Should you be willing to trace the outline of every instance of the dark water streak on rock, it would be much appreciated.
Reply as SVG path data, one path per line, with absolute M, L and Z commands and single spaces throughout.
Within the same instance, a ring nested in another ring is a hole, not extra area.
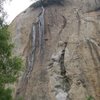
M 45 27 L 44 15 L 45 11 L 43 6 L 42 8 L 42 12 L 39 17 L 38 20 L 39 18 L 39 48 L 40 52 L 39 50 L 40 54 L 40 61 L 42 64 L 44 57 L 45 44 L 44 37 L 45 33 L 45 29 L 44 25 Z
M 36 25 L 34 24 L 33 23 L 31 35 L 30 37 L 31 45 L 30 49 L 31 48 L 26 59 L 26 69 L 21 80 L 19 87 L 17 90 L 16 95 L 16 99 L 21 95 L 25 95 L 25 92 L 27 87 L 28 81 L 31 75 L 31 71 L 32 72 L 35 60 L 35 56 L 36 46 Z M 22 91 L 24 92 L 21 92 Z M 22 93 L 24 94 L 21 94 Z

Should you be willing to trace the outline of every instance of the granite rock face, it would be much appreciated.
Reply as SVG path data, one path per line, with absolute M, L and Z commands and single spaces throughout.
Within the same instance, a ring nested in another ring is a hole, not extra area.
M 100 100 L 100 0 L 63 0 L 63 2 L 56 3 L 50 3 L 49 0 L 42 0 L 42 5 L 41 2 L 37 2 L 31 6 L 15 18 L 13 22 L 11 23 L 10 28 L 15 46 L 14 50 L 14 54 L 22 56 L 24 63 L 24 70 L 14 88 L 15 96 L 14 96 L 16 100 L 23 98 L 23 100 L 89 100 L 90 97 L 93 100 Z M 56 1 L 58 0 L 53 0 Z

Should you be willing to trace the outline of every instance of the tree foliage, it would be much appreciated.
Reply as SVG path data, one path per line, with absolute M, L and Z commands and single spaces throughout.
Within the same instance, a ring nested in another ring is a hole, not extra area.
M 11 93 L 12 93 L 11 89 L 7 88 L 8 89 L 0 88 L 0 100 L 12 100 L 12 98 Z
M 14 46 L 11 42 L 10 32 L 9 34 L 8 29 L 8 25 L 5 25 L 4 22 L 4 15 L 5 17 L 4 13 L 5 13 L 3 9 L 3 3 L 7 0 L 0 0 L 0 15 L 1 13 L 0 20 L 0 100 L 12 100 L 12 95 L 11 97 L 12 92 L 10 88 L 6 88 L 4 87 L 8 84 L 14 83 L 15 82 L 17 78 L 22 65 L 22 61 L 21 58 L 18 57 L 13 55 L 12 52 L 12 50 Z
M 18 76 L 19 71 L 20 71 L 22 62 L 21 58 L 17 57 L 18 56 L 13 56 L 12 54 L 12 50 L 14 46 L 13 45 L 11 42 L 10 33 L 8 31 L 8 26 L 6 25 L 1 24 L 0 29 L 0 100 L 11 100 L 11 90 L 9 89 L 5 89 L 5 85 L 11 83 L 15 82 Z

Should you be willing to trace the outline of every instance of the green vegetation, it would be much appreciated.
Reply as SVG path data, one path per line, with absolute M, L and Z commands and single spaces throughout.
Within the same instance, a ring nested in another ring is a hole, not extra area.
M 7 84 L 9 84 L 14 83 L 17 79 L 22 65 L 22 61 L 21 58 L 18 57 L 13 55 L 12 52 L 12 50 L 14 46 L 11 42 L 10 32 L 9 34 L 8 29 L 8 25 L 4 24 L 5 22 L 6 13 L 3 8 L 3 5 L 6 0 L 0 0 L 0 100 L 12 100 L 12 90 L 9 88 L 7 88 Z
M 0 100 L 12 100 L 12 98 L 11 93 L 12 93 L 11 89 L 7 88 L 9 89 L 5 89 L 1 87 L 0 88 Z
M 25 99 L 21 96 L 16 99 L 18 100 L 23 100 Z
M 22 61 L 21 58 L 17 57 L 18 56 L 13 56 L 12 54 L 12 50 L 14 46 L 13 45 L 11 42 L 10 33 L 8 31 L 8 26 L 3 24 L 2 22 L 0 25 L 0 100 L 12 100 L 11 93 L 12 95 L 12 93 L 11 89 L 7 88 L 5 88 L 5 85 L 8 84 L 13 83 L 15 82 L 17 78 L 22 65 Z
M 92 96 L 88 96 L 86 100 L 95 100 Z

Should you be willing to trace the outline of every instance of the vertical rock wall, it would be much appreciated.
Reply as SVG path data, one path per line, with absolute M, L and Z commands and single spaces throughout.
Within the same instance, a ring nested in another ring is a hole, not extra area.
M 12 33 L 13 40 L 15 43 L 14 54 L 21 55 L 25 63 L 25 69 L 20 78 L 18 82 L 15 86 L 15 90 L 16 94 L 15 98 L 18 99 L 22 98 L 25 100 L 88 100 L 89 98 L 92 100 L 100 100 L 100 44 L 100 0 L 66 0 L 62 2 L 56 2 L 52 3 L 51 1 L 47 0 L 48 1 L 43 0 L 42 4 L 38 2 L 32 5 L 25 11 L 15 18 L 15 19 L 10 26 L 10 30 L 13 34 Z

